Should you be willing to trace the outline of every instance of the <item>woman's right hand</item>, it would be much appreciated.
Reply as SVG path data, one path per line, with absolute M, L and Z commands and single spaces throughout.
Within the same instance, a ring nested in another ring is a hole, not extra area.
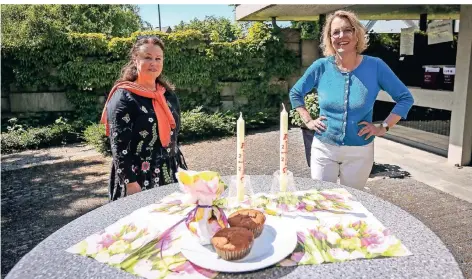
M 141 192 L 141 188 L 139 184 L 137 182 L 133 182 L 128 184 L 127 185 L 127 195 L 132 195 L 136 193 Z
M 313 130 L 318 133 L 320 134 L 326 130 L 326 125 L 321 121 L 326 120 L 326 117 L 324 116 L 320 116 L 320 117 L 314 120 L 312 120 L 308 121 L 305 125 L 311 130 Z

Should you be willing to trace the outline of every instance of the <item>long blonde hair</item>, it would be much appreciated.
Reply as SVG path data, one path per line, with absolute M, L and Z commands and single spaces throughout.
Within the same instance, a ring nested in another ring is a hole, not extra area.
M 322 32 L 322 42 L 321 47 L 323 51 L 324 56 L 331 56 L 337 54 L 331 42 L 331 25 L 333 20 L 337 17 L 344 18 L 348 20 L 354 28 L 354 33 L 357 38 L 356 50 L 358 54 L 362 53 L 368 46 L 368 39 L 366 36 L 366 30 L 364 26 L 360 22 L 355 13 L 348 11 L 342 10 L 338 10 L 328 16 Z

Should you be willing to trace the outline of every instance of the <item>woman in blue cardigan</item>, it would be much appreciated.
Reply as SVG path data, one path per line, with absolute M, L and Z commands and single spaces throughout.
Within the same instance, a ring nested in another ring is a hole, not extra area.
M 401 119 L 405 119 L 414 101 L 410 92 L 384 61 L 379 58 L 360 54 L 367 48 L 366 31 L 355 15 L 350 12 L 340 10 L 328 16 L 323 30 L 322 41 L 322 46 L 325 57 L 317 60 L 311 65 L 290 91 L 291 106 L 297 110 L 308 128 L 315 131 L 311 152 L 311 178 L 336 183 L 339 176 L 341 185 L 359 188 L 364 186 L 368 178 L 372 168 L 374 157 L 374 136 L 382 136 Z M 397 102 L 390 114 L 380 126 L 372 124 L 373 107 L 380 89 L 385 91 Z M 305 107 L 304 100 L 305 95 L 315 88 L 317 89 L 320 111 L 320 118 L 312 120 Z

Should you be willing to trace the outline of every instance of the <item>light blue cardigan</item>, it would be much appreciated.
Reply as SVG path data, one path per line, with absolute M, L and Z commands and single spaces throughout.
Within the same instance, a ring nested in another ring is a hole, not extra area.
M 320 116 L 325 116 L 327 128 L 323 133 L 314 135 L 321 141 L 333 145 L 360 146 L 370 143 L 374 137 L 365 140 L 366 135 L 361 137 L 357 135 L 362 126 L 357 124 L 363 121 L 372 122 L 373 108 L 375 101 L 380 90 L 386 91 L 396 103 L 392 112 L 405 119 L 414 102 L 412 94 L 393 72 L 383 60 L 371 56 L 363 55 L 363 59 L 359 66 L 350 73 L 341 72 L 335 63 L 334 56 L 317 59 L 306 71 L 289 92 L 292 108 L 304 106 L 304 98 L 313 88 L 317 88 L 320 111 Z

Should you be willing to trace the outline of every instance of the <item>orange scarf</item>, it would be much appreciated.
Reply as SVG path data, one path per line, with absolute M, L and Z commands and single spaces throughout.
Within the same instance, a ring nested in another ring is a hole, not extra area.
M 176 124 L 173 116 L 167 104 L 166 100 L 164 96 L 165 88 L 161 85 L 157 83 L 156 86 L 157 91 L 150 91 L 142 86 L 133 82 L 125 81 L 117 84 L 112 88 L 109 94 L 102 113 L 101 119 L 101 123 L 105 124 L 106 130 L 106 135 L 109 136 L 109 128 L 107 116 L 107 106 L 108 102 L 111 98 L 117 89 L 120 88 L 127 90 L 137 95 L 152 99 L 152 104 L 157 118 L 159 135 L 160 140 L 163 147 L 167 147 L 170 142 L 171 134 L 170 136 L 171 128 L 176 128 Z

